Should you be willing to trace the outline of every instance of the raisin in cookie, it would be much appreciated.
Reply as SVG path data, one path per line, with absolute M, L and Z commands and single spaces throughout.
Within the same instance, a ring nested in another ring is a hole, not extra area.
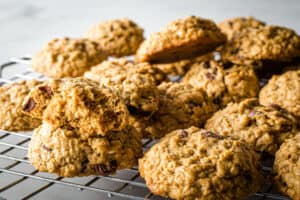
M 99 63 L 107 58 L 107 53 L 97 43 L 87 39 L 73 39 L 64 37 L 66 38 L 56 39 L 51 41 L 41 50 L 34 55 L 31 63 L 33 70 L 43 74 L 47 76 L 55 78 L 70 77 L 75 77 L 82 76 L 84 72 L 88 70 L 93 66 Z
M 189 17 L 178 19 L 168 24 L 159 32 L 153 34 L 142 43 L 137 52 L 135 57 L 136 61 L 141 62 L 145 61 L 154 62 L 172 62 L 192 57 L 210 52 L 220 45 L 226 42 L 226 36 L 221 32 L 213 21 L 206 19 L 201 18 L 194 16 L 189 16 Z
M 122 99 L 111 89 L 106 87 L 100 87 L 98 83 L 84 78 L 67 78 L 63 79 L 56 79 L 48 81 L 45 85 L 48 89 L 41 91 L 41 87 L 37 87 L 38 92 L 33 94 L 43 95 L 47 97 L 28 96 L 25 102 L 25 105 L 32 104 L 31 109 L 25 109 L 23 110 L 29 114 L 36 109 L 41 112 L 41 118 L 45 121 L 51 124 L 54 128 L 65 127 L 70 127 L 78 129 L 77 131 L 81 134 L 82 138 L 87 138 L 91 136 L 102 135 L 106 135 L 108 131 L 119 131 L 128 125 L 128 111 L 126 106 Z M 53 93 L 50 97 L 49 95 L 49 90 Z M 40 101 L 41 99 L 46 101 Z
M 137 164 L 137 160 L 142 154 L 142 147 L 140 135 L 133 130 L 128 128 L 121 131 L 109 132 L 105 137 L 89 137 L 83 140 L 76 129 L 60 128 L 55 128 L 50 124 L 44 121 L 41 126 L 35 130 L 29 145 L 28 154 L 29 159 L 33 166 L 37 168 L 40 171 L 54 173 L 58 174 L 60 176 L 69 177 L 95 175 L 106 175 L 114 173 L 118 170 L 126 168 L 131 168 Z
M 149 150 L 139 161 L 139 169 L 141 176 L 145 178 L 147 185 L 152 193 L 175 199 L 185 199 L 190 200 L 195 199 L 199 200 L 232 199 L 242 199 L 255 192 L 260 189 L 262 178 L 260 171 L 260 159 L 258 154 L 251 148 L 242 142 L 228 137 L 224 137 L 207 130 L 192 127 L 188 129 L 182 129 L 171 132 L 162 139 Z
M 284 73 L 281 75 L 274 75 L 269 81 L 266 86 L 262 88 L 259 95 L 259 99 L 260 103 L 264 105 L 277 104 L 279 105 L 293 114 L 299 119 L 300 119 L 300 70 L 298 69 L 299 70 L 294 70 L 288 71 Z
M 202 126 L 205 122 L 218 108 L 207 95 L 202 89 L 195 88 L 188 84 L 180 83 L 163 83 L 158 87 L 160 95 L 160 103 L 158 111 L 148 120 L 144 121 L 140 119 L 140 118 L 136 120 L 131 122 L 136 128 L 142 132 L 145 138 L 160 138 L 169 132 L 181 128 L 187 128 L 193 125 L 196 126 Z
M 235 17 L 237 18 L 228 19 L 218 24 L 218 26 L 222 32 L 226 34 L 228 39 L 229 40 L 233 39 L 236 35 L 241 33 L 242 32 L 246 31 L 250 31 L 253 29 L 257 29 L 265 26 L 266 25 L 265 22 L 262 21 L 252 17 Z
M 295 137 L 288 140 L 282 144 L 280 148 L 276 153 L 273 171 L 275 175 L 275 182 L 279 190 L 284 193 L 288 195 L 293 199 L 297 200 L 300 199 L 300 132 Z
M 99 43 L 109 54 L 113 56 L 120 57 L 134 54 L 142 41 L 144 40 L 143 35 L 143 29 L 131 20 L 126 18 L 122 19 L 109 20 L 93 26 L 86 32 L 85 36 Z
M 272 155 L 274 155 L 280 145 L 284 140 L 293 136 L 296 131 L 296 119 L 290 114 L 276 105 L 266 106 L 259 105 L 258 100 L 253 98 L 254 99 L 247 99 L 239 103 L 232 103 L 222 110 L 215 113 L 205 124 L 205 128 L 219 133 L 224 136 L 230 136 L 238 138 L 251 145 L 254 146 L 255 150 L 262 152 L 266 152 Z
M 25 98 L 32 88 L 42 83 L 36 80 L 28 80 L 26 81 L 22 81 L 4 85 L 0 87 L 0 129 L 12 131 L 22 131 L 31 130 L 35 128 L 40 125 L 41 121 L 39 120 L 24 114 L 22 111 L 22 104 Z
M 182 82 L 188 83 L 196 87 L 201 88 L 207 92 L 209 96 L 213 98 L 216 103 L 218 103 L 222 106 L 226 106 L 230 102 L 238 102 L 246 98 L 255 97 L 258 95 L 259 89 L 259 82 L 254 70 L 251 66 L 238 65 L 234 65 L 228 62 L 207 61 L 194 64 L 184 77 Z
M 274 26 L 266 26 L 261 28 L 260 28 L 249 31 L 243 32 L 229 42 L 225 47 L 222 52 L 222 57 L 225 59 L 233 61 L 231 62 L 241 63 L 246 62 L 243 60 L 257 60 L 284 61 L 290 61 L 295 58 L 300 57 L 300 37 L 292 30 L 284 27 Z

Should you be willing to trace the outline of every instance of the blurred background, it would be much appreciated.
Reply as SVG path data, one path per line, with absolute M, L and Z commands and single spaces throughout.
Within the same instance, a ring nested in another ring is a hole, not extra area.
M 51 0 L 47 1 L 37 0 L 0 0 L 0 62 L 2 63 L 11 57 L 21 56 L 27 54 L 32 54 L 42 47 L 45 43 L 55 37 L 65 36 L 76 37 L 81 37 L 83 34 L 91 25 L 107 19 L 124 17 L 128 17 L 137 22 L 140 26 L 144 27 L 146 36 L 150 33 L 159 30 L 161 26 L 172 20 L 189 15 L 197 15 L 203 17 L 212 19 L 218 22 L 227 18 L 239 16 L 247 16 L 251 15 L 256 17 L 271 24 L 276 24 L 293 28 L 299 33 L 300 31 L 300 0 L 294 0 L 285 1 L 281 0 L 267 0 L 263 1 L 259 0 L 246 1 L 238 0 L 184 0 L 180 1 L 170 0 L 113 0 L 86 0 L 82 1 L 76 0 Z
M 67 36 L 74 37 L 81 37 L 84 32 L 92 25 L 100 21 L 113 18 L 128 17 L 137 22 L 140 26 L 144 27 L 146 36 L 150 33 L 159 30 L 161 26 L 174 19 L 190 15 L 197 15 L 203 17 L 212 19 L 218 22 L 227 18 L 231 17 L 252 15 L 271 24 L 276 24 L 293 28 L 299 33 L 300 31 L 300 0 L 294 0 L 285 1 L 279 0 L 267 0 L 263 1 L 257 0 L 248 1 L 236 0 L 186 0 L 182 1 L 162 0 L 153 0 L 149 1 L 145 0 L 87 0 L 81 1 L 77 0 L 53 0 L 49 1 L 33 0 L 0 0 L 0 62 L 4 62 L 10 57 L 17 56 L 21 56 L 25 54 L 32 54 L 44 45 L 47 41 L 55 37 Z

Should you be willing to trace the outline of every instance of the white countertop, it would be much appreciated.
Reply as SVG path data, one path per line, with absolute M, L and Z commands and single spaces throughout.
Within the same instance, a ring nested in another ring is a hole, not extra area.
M 279 0 L 254 0 L 250 1 L 226 0 L 185 0 L 179 1 L 173 0 L 154 0 L 150 1 L 142 0 L 141 1 L 135 0 L 124 1 L 118 0 L 86 0 L 82 1 L 72 0 L 10 0 L 0 0 L 0 64 L 6 61 L 11 57 L 17 57 L 26 54 L 32 54 L 42 47 L 45 43 L 53 38 L 62 36 L 79 37 L 86 31 L 89 26 L 102 20 L 114 18 L 127 17 L 131 18 L 146 30 L 146 35 L 152 32 L 159 30 L 161 26 L 172 20 L 189 15 L 198 15 L 206 18 L 210 18 L 218 22 L 227 18 L 231 17 L 252 15 L 271 24 L 275 24 L 290 27 L 300 33 L 300 0 L 294 0 L 287 1 Z M 106 195 L 99 195 L 99 193 L 82 191 L 61 186 L 54 186 L 49 190 L 45 191 L 33 198 L 36 199 L 66 199 L 70 198 L 75 199 L 107 199 Z M 35 185 L 26 180 L 24 186 L 20 185 L 20 193 L 12 191 L 11 193 L 0 194 L 9 199 L 17 199 L 22 196 L 22 188 Z M 0 180 L 0 189 L 1 187 L 1 182 L 12 177 L 4 174 Z M 112 199 L 120 199 L 116 197 Z

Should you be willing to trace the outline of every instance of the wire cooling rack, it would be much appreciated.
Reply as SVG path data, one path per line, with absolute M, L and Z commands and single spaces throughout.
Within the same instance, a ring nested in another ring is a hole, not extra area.
M 109 176 L 93 176 L 73 178 L 64 178 L 51 174 L 38 172 L 30 164 L 27 158 L 27 149 L 31 136 L 31 132 L 11 132 L 0 130 L 0 199 L 62 199 L 103 199 L 115 200 L 128 199 L 139 200 L 146 199 L 161 200 L 166 199 L 152 194 L 147 188 L 145 182 L 140 176 L 136 167 L 119 171 L 115 175 Z M 45 77 L 32 71 L 29 66 L 30 57 L 23 57 L 21 58 L 14 58 L 0 66 L 0 86 L 9 83 L 26 79 L 45 79 Z M 246 200 L 258 200 L 288 200 L 289 198 L 283 196 L 274 190 L 271 184 L 266 182 L 260 192 L 255 194 Z M 143 140 L 143 146 L 144 150 L 149 148 L 156 142 L 151 140 Z M 266 164 L 263 170 L 267 173 L 270 171 L 270 164 Z M 14 67 L 13 75 L 9 77 L 6 73 Z M 15 71 L 19 71 L 16 75 Z

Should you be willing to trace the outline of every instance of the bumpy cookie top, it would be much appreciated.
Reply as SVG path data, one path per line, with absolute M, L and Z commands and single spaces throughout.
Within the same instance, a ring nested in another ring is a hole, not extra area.
M 226 106 L 230 102 L 238 102 L 246 98 L 255 97 L 258 95 L 259 89 L 259 82 L 254 70 L 252 66 L 237 65 L 227 62 L 205 61 L 206 62 L 195 63 L 187 73 L 183 79 L 183 82 L 188 83 L 196 87 L 201 88 L 207 92 L 210 97 L 212 97 L 215 103 L 218 103 L 222 106 Z
M 75 78 L 71 79 L 65 78 L 67 79 L 55 79 L 48 82 L 42 87 L 34 88 L 39 92 L 32 92 L 26 100 L 24 104 L 24 110 L 29 114 L 37 110 L 42 112 L 37 112 L 36 116 L 42 115 L 42 119 L 56 128 L 61 127 L 69 127 L 76 128 L 81 133 L 81 137 L 84 138 L 97 135 L 105 135 L 111 131 L 119 131 L 123 129 L 128 125 L 127 121 L 128 111 L 126 106 L 122 99 L 109 88 L 102 86 L 101 88 L 98 83 L 84 78 Z
M 218 109 L 217 105 L 213 104 L 212 100 L 208 98 L 207 94 L 201 89 L 195 88 L 188 84 L 180 83 L 163 83 L 160 85 L 158 87 L 160 94 L 160 103 L 158 111 L 151 117 L 151 119 L 145 122 L 141 121 L 135 124 L 137 126 L 141 129 L 145 137 L 160 138 L 169 132 L 181 128 L 186 128 L 192 126 L 200 126 Z
M 113 56 L 120 57 L 134 54 L 142 41 L 144 40 L 143 35 L 143 29 L 131 20 L 126 18 L 122 19 L 118 19 L 105 21 L 93 26 L 86 32 L 85 36 L 98 42 L 109 54 Z
M 274 155 L 280 145 L 284 140 L 293 136 L 296 130 L 296 119 L 290 114 L 276 105 L 272 105 L 267 107 L 259 105 L 257 99 L 247 99 L 239 103 L 231 103 L 226 108 L 215 113 L 206 123 L 205 128 L 219 133 L 225 136 L 230 136 L 238 138 L 249 144 L 254 146 L 257 151 L 270 153 L 270 154 Z
M 90 137 L 83 141 L 76 129 L 55 128 L 49 123 L 44 122 L 41 126 L 35 130 L 29 145 L 28 156 L 30 161 L 38 170 L 57 174 L 66 177 L 97 175 L 108 175 L 116 172 L 116 170 L 132 167 L 137 164 L 137 160 L 142 154 L 142 147 L 140 135 L 133 130 L 125 129 L 121 131 L 112 133 L 104 137 Z
M 85 73 L 85 77 L 96 81 L 103 85 L 114 88 L 123 99 L 125 102 L 131 114 L 146 117 L 151 115 L 158 110 L 159 101 L 159 97 L 158 90 L 156 86 L 157 83 L 165 79 L 165 75 L 158 71 L 161 71 L 147 63 L 135 64 L 124 59 L 117 59 L 119 60 L 106 61 L 97 66 L 92 68 L 89 72 Z
M 107 58 L 107 54 L 97 43 L 87 39 L 73 39 L 65 37 L 60 39 L 54 39 L 47 44 L 43 49 L 38 52 L 33 56 L 31 65 L 34 70 L 43 74 L 54 78 L 71 77 L 77 77 L 83 75 L 84 72 L 88 70 L 93 66 L 99 63 Z
M 198 55 L 207 53 L 214 50 L 218 46 L 226 42 L 226 36 L 221 32 L 213 21 L 206 19 L 201 18 L 194 16 L 189 16 L 189 17 L 178 19 L 168 24 L 159 32 L 153 34 L 141 44 L 136 54 L 136 60 L 140 62 L 144 61 L 159 62 L 172 62 L 187 58 L 194 57 Z
M 228 43 L 223 50 L 222 55 L 225 59 L 231 60 L 235 62 L 243 62 L 243 60 L 262 60 L 285 61 L 289 61 L 296 57 L 300 57 L 300 37 L 292 30 L 287 28 L 276 26 L 265 26 L 258 29 L 253 29 L 250 31 L 243 32 Z
M 133 62 L 123 58 L 118 58 L 120 59 L 108 60 L 103 62 L 91 68 L 91 70 L 87 71 L 84 75 L 84 77 L 103 83 L 108 84 L 119 84 L 123 82 L 126 77 L 131 75 L 134 74 L 143 74 L 149 76 L 150 76 L 155 80 L 156 84 L 158 84 L 164 81 L 167 81 L 167 77 L 165 73 L 157 67 L 145 62 L 143 63 L 133 63 Z
M 221 30 L 221 31 L 227 35 L 228 40 L 229 40 L 233 39 L 236 34 L 239 34 L 244 31 L 251 31 L 251 29 L 255 29 L 263 27 L 266 25 L 265 22 L 262 21 L 252 17 L 238 17 L 234 18 L 228 19 L 218 24 L 218 26 Z
M 262 177 L 260 173 L 260 166 L 259 157 L 255 151 L 242 142 L 221 136 L 207 130 L 190 127 L 192 128 L 173 131 L 167 135 L 151 148 L 139 161 L 139 169 L 141 176 L 145 178 L 148 188 L 155 194 L 176 199 L 186 199 L 190 200 L 195 199 L 203 200 L 212 199 L 243 199 L 260 188 Z
M 14 131 L 31 130 L 37 127 L 41 122 L 40 120 L 36 119 L 24 114 L 22 111 L 22 104 L 26 96 L 30 91 L 33 88 L 37 85 L 41 84 L 41 82 L 36 80 L 24 81 L 4 85 L 0 87 L 0 129 Z
M 280 75 L 274 75 L 269 81 L 265 87 L 260 91 L 259 98 L 260 103 L 264 105 L 277 104 L 292 113 L 298 118 L 300 119 L 300 71 L 299 69 L 297 70 L 288 71 Z
M 276 153 L 273 171 L 275 175 L 275 182 L 279 190 L 284 193 L 288 195 L 293 199 L 300 199 L 300 191 L 299 189 L 300 181 L 300 134 L 299 132 L 295 137 L 288 140 L 281 145 L 279 150 Z

